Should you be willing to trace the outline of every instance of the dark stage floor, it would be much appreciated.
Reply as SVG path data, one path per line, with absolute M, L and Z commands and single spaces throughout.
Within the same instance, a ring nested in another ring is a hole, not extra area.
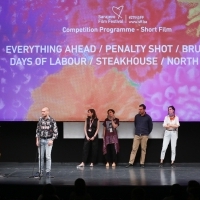
M 164 186 L 168 186 L 177 183 L 184 186 L 188 183 L 189 180 L 196 180 L 200 182 L 200 164 L 176 164 L 176 168 L 171 168 L 169 164 L 166 164 L 163 168 L 159 168 L 157 164 L 146 164 L 145 168 L 140 168 L 137 164 L 133 167 L 125 168 L 125 164 L 120 164 L 114 168 L 111 167 L 107 168 L 103 165 L 99 164 L 93 167 L 86 166 L 81 168 L 76 167 L 78 163 L 52 163 L 52 175 L 55 177 L 50 179 L 44 176 L 40 180 L 33 178 L 29 178 L 33 173 L 33 168 L 35 167 L 34 174 L 37 170 L 37 164 L 31 163 L 0 163 L 0 173 L 6 176 L 0 178 L 0 184 L 17 184 L 42 185 L 47 183 L 51 183 L 58 186 L 72 186 L 77 178 L 83 178 L 88 186 Z

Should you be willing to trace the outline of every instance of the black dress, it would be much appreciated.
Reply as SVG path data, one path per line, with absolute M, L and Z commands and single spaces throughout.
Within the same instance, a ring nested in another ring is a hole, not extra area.
M 84 139 L 83 153 L 82 160 L 85 164 L 87 161 L 90 149 L 91 147 L 92 153 L 92 158 L 91 162 L 94 163 L 95 163 L 97 159 L 98 145 L 98 133 L 92 142 L 90 139 L 89 142 L 85 136 L 85 141 Z M 91 138 L 94 136 L 97 129 L 98 119 L 96 118 L 92 120 L 92 119 L 88 117 L 87 120 L 86 130 L 87 132 L 88 137 Z

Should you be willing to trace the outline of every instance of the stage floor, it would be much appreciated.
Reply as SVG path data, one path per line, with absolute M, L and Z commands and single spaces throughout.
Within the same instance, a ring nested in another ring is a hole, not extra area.
M 176 168 L 171 168 L 169 164 L 165 164 L 163 168 L 159 168 L 157 164 L 146 164 L 144 168 L 140 168 L 139 164 L 137 164 L 133 167 L 125 168 L 125 164 L 120 164 L 114 168 L 111 167 L 107 168 L 101 164 L 96 165 L 93 167 L 86 166 L 77 168 L 77 163 L 52 163 L 52 175 L 55 177 L 50 179 L 43 176 L 41 180 L 34 178 L 28 178 L 37 172 L 37 163 L 0 163 L 0 173 L 6 176 L 0 178 L 0 184 L 18 184 L 41 185 L 49 183 L 62 186 L 66 185 L 68 186 L 72 186 L 77 178 L 83 178 L 88 186 L 164 186 L 168 186 L 177 183 L 181 185 L 186 186 L 189 180 L 195 180 L 200 182 L 200 163 L 196 164 L 191 163 L 183 164 L 176 164 Z

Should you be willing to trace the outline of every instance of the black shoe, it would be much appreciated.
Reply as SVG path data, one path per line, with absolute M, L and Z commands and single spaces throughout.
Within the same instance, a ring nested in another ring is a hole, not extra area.
M 174 163 L 171 163 L 171 167 L 174 168 L 176 167 Z
M 129 163 L 129 164 L 124 167 L 128 168 L 132 166 L 134 165 L 132 164 Z
M 159 166 L 161 169 L 163 167 L 163 163 L 160 163 Z
M 144 164 L 140 164 L 140 167 L 143 168 L 145 167 Z
M 35 173 L 34 178 L 39 178 L 43 176 L 43 175 L 42 171 L 40 174 L 40 172 L 36 172 L 36 175 Z

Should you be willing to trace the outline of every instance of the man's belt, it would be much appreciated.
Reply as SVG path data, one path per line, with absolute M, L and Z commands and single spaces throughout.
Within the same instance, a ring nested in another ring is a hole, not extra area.
M 51 137 L 39 137 L 42 139 L 49 139 L 53 137 Z

